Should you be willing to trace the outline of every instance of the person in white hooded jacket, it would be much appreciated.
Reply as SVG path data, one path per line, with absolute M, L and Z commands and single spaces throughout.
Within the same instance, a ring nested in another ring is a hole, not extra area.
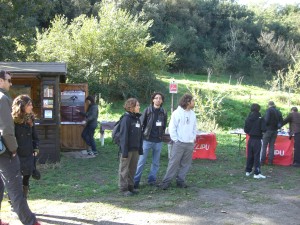
M 171 183 L 172 179 L 176 176 L 177 187 L 182 188 L 187 188 L 187 185 L 185 181 L 186 176 L 191 166 L 192 162 L 192 155 L 194 148 L 194 142 L 196 138 L 197 132 L 197 125 L 196 116 L 193 110 L 195 104 L 194 101 L 193 96 L 189 94 L 184 94 L 180 100 L 178 108 L 172 113 L 171 118 L 169 125 L 169 129 L 170 137 L 173 143 L 171 154 L 166 173 L 162 182 L 161 187 L 164 190 L 168 189 Z

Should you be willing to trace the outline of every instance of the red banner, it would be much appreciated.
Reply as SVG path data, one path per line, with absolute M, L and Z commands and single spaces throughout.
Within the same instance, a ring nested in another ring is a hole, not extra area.
M 205 159 L 216 160 L 216 156 L 215 151 L 217 146 L 216 135 L 217 134 L 211 133 L 207 134 L 205 134 L 197 135 L 194 147 L 193 157 L 191 158 L 196 159 Z
M 294 143 L 294 139 L 293 137 L 290 141 L 288 136 L 284 136 L 278 135 L 276 139 L 275 145 L 274 148 L 274 155 L 273 164 L 285 166 L 290 166 L 293 162 L 293 155 Z M 265 163 L 267 163 L 268 162 L 268 158 L 269 148 L 267 148 L 267 157 Z M 249 138 L 248 134 L 247 136 L 246 147 Z M 247 147 L 246 150 L 247 152 Z

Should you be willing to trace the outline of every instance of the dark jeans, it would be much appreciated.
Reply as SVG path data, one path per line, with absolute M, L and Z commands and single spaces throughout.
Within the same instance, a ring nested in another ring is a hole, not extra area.
M 250 137 L 247 148 L 247 160 L 245 172 L 251 172 L 254 165 L 254 174 L 258 175 L 259 174 L 261 173 L 260 168 L 260 155 L 262 143 L 262 140 L 260 139 L 255 139 Z
M 296 133 L 294 136 L 294 163 L 299 164 L 300 164 L 300 133 Z
M 269 130 L 265 132 L 263 136 L 263 146 L 261 156 L 261 163 L 265 163 L 267 150 L 268 144 L 269 146 L 269 151 L 268 155 L 269 163 L 273 163 L 274 153 L 274 146 L 277 136 L 277 130 L 273 131 L 271 130 Z
M 0 182 L 0 200 L 2 201 L 4 189 L 4 185 L 5 186 L 11 201 L 12 206 L 14 210 L 17 214 L 21 222 L 26 225 L 32 225 L 36 222 L 36 218 L 29 208 L 27 201 L 24 197 L 23 192 L 22 181 L 22 177 L 20 171 L 20 164 L 19 159 L 17 155 L 15 157 L 11 157 L 5 153 L 0 156 L 0 173 L 1 177 Z
M 94 137 L 95 130 L 97 126 L 97 124 L 95 125 L 87 125 L 82 132 L 82 134 L 81 135 L 84 140 L 89 147 L 90 145 L 93 152 L 97 152 L 96 145 Z

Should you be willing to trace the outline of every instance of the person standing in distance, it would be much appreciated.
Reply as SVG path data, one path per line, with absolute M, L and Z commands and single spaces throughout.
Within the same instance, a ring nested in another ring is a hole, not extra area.
M 120 122 L 120 151 L 119 176 L 119 185 L 120 193 L 125 196 L 130 196 L 138 192 L 134 188 L 134 176 L 136 172 L 139 155 L 143 155 L 142 142 L 142 129 L 140 119 L 141 114 L 139 113 L 140 107 L 138 100 L 134 98 L 129 98 L 124 105 L 125 113 L 123 117 Z
M 277 136 L 277 132 L 280 127 L 277 125 L 283 121 L 281 112 L 277 109 L 274 102 L 273 101 L 269 101 L 268 106 L 269 107 L 266 112 L 264 119 L 266 123 L 266 131 L 263 135 L 263 145 L 261 155 L 261 165 L 265 164 L 267 152 L 267 148 L 269 145 L 268 164 L 271 165 L 273 164 L 274 152 L 274 147 Z
M 99 154 L 96 148 L 95 138 L 94 140 L 95 129 L 97 128 L 98 122 L 97 123 L 98 115 L 98 106 L 95 102 L 95 101 L 94 97 L 90 95 L 86 97 L 85 102 L 88 103 L 88 107 L 86 112 L 80 112 L 78 109 L 77 112 L 85 117 L 85 122 L 86 124 L 83 130 L 81 135 L 83 139 L 89 147 L 88 152 L 89 157 L 94 157 Z
M 151 97 L 151 105 L 146 108 L 143 113 L 141 117 L 141 122 L 143 133 L 143 155 L 140 155 L 139 158 L 137 169 L 134 179 L 134 187 L 137 189 L 139 185 L 144 167 L 145 166 L 149 151 L 152 149 L 152 162 L 150 172 L 148 176 L 148 185 L 155 185 L 156 183 L 157 173 L 159 169 L 161 149 L 162 149 L 162 137 L 165 131 L 167 122 L 167 113 L 162 106 L 164 101 L 164 95 L 159 92 L 154 92 Z
M 296 167 L 300 167 L 300 114 L 297 107 L 292 107 L 290 112 L 288 116 L 283 120 L 283 124 L 282 125 L 289 123 L 290 134 L 290 139 L 294 136 L 294 158 L 292 166 Z
M 185 180 L 192 163 L 192 155 L 194 148 L 194 142 L 196 138 L 197 132 L 197 125 L 196 116 L 193 110 L 195 103 L 192 95 L 188 94 L 184 94 L 180 100 L 178 108 L 172 113 L 171 118 L 169 125 L 169 129 L 170 137 L 173 143 L 171 154 L 166 173 L 160 186 L 164 190 L 168 189 L 173 178 L 176 176 L 177 187 L 182 188 L 188 188 Z
M 246 167 L 245 172 L 246 170 L 246 176 L 250 176 L 251 175 L 253 171 L 252 172 L 253 165 L 254 167 L 254 178 L 257 179 L 263 179 L 267 177 L 261 174 L 260 166 L 260 157 L 262 142 L 263 133 L 265 130 L 265 122 L 260 113 L 260 105 L 259 105 L 255 103 L 251 105 L 251 110 L 248 116 L 245 121 L 244 129 L 245 133 L 249 135 L 250 137 L 247 144 L 247 158 Z
M 12 110 L 12 102 L 8 94 L 11 85 L 12 85 L 10 73 L 2 70 L 0 73 L 0 128 L 3 140 L 7 148 L 5 152 L 0 155 L 0 177 L 1 175 L 0 184 L 0 206 L 3 199 L 4 186 L 5 186 L 11 201 L 12 206 L 14 211 L 18 216 L 21 222 L 26 225 L 40 225 L 35 216 L 30 210 L 26 199 L 23 194 L 22 177 L 20 170 L 20 163 L 19 158 L 17 155 L 17 149 L 18 147 L 15 135 L 14 124 L 13 119 L 11 114 Z M 4 221 L 0 223 L 5 224 Z

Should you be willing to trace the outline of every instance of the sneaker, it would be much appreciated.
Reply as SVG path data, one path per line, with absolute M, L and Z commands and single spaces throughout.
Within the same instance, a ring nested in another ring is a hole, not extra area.
M 251 172 L 245 172 L 247 173 L 244 175 L 249 176 L 253 173 Z
M 92 158 L 96 157 L 92 151 L 89 151 L 86 157 L 87 158 Z
M 0 218 L 0 225 L 9 225 L 9 223 L 3 222 Z
M 98 152 L 97 151 L 93 151 L 93 153 L 96 157 L 98 154 Z
M 267 177 L 261 174 L 259 174 L 255 175 L 254 173 L 254 178 L 257 179 L 265 179 Z

